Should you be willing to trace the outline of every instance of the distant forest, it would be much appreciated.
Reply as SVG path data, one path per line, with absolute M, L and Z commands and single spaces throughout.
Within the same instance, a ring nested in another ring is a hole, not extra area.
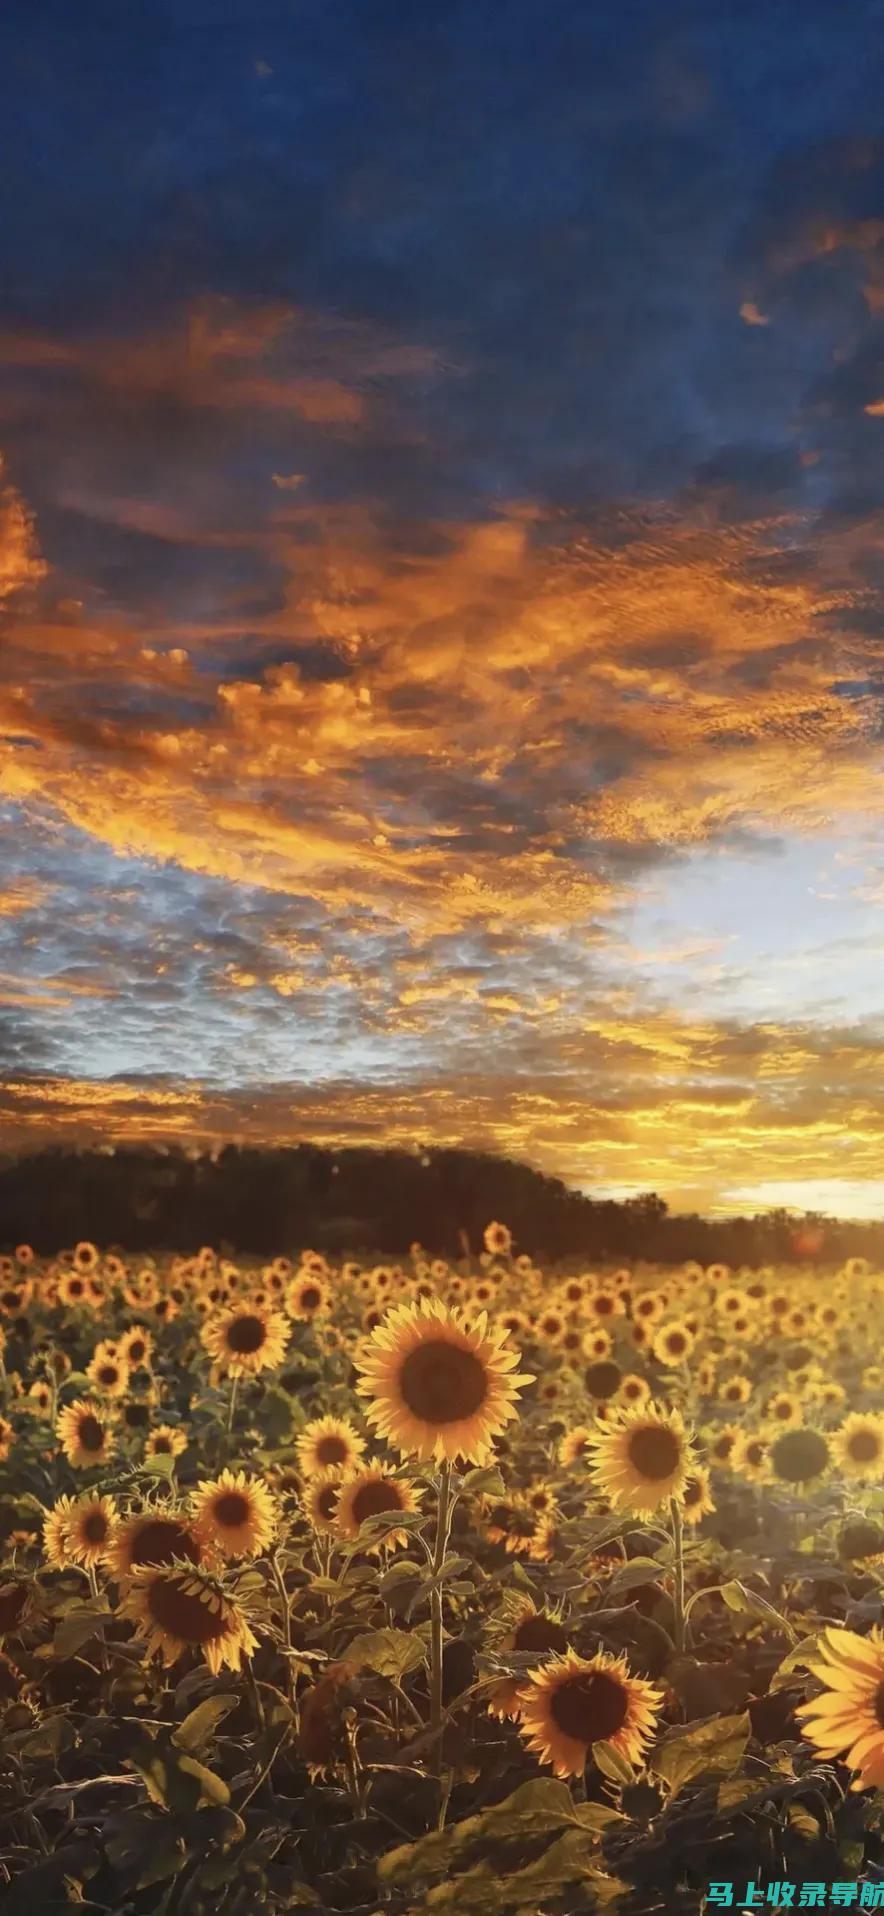
M 133 1251 L 168 1250 L 194 1251 L 204 1244 L 259 1255 L 318 1248 L 330 1255 L 402 1254 L 416 1241 L 433 1253 L 457 1257 L 481 1250 L 484 1226 L 499 1219 L 511 1228 L 517 1249 L 548 1260 L 578 1257 L 591 1261 L 645 1259 L 667 1263 L 691 1259 L 749 1266 L 783 1261 L 831 1263 L 852 1254 L 884 1259 L 884 1223 L 852 1223 L 812 1215 L 800 1220 L 784 1211 L 720 1220 L 670 1214 L 666 1203 L 653 1192 L 622 1202 L 589 1198 L 515 1160 L 461 1150 L 406 1151 L 365 1148 L 330 1149 L 305 1145 L 263 1150 L 232 1145 L 200 1156 L 175 1148 L 47 1149 L 31 1154 L 0 1154 L 0 1249 L 27 1242 L 44 1255 L 84 1239 Z

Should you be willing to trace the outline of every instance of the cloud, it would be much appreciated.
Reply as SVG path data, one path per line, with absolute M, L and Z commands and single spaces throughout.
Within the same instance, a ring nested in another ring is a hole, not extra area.
M 630 44 L 598 10 L 517 2 L 498 61 L 457 20 L 320 9 L 297 48 L 285 23 L 184 43 L 173 74 L 142 71 L 121 34 L 109 63 L 87 27 L 37 59 L 17 51 L 12 77 L 56 142 L 44 178 L 12 154 L 16 273 L 0 299 L 0 644 L 0 948 L 5 1136 L 316 1136 L 488 1142 L 586 1182 L 710 1194 L 800 1177 L 869 1178 L 881 1142 L 871 1086 L 881 1062 L 868 920 L 880 867 L 884 488 L 881 477 L 884 150 L 859 25 L 795 6 L 765 25 L 649 16 Z M 839 949 L 827 961 L 804 854 L 835 841 L 857 847 L 852 895 L 834 887 Z M 709 894 L 717 859 L 736 896 L 713 926 Z M 750 866 L 773 873 L 760 907 L 772 930 L 761 950 Z M 89 140 L 70 134 L 77 101 L 88 100 Z M 635 921 L 656 887 L 664 922 Z

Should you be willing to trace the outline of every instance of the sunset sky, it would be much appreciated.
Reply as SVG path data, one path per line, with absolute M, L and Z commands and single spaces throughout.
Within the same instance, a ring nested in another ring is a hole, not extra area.
M 0 370 L 0 1146 L 158 1139 L 199 1146 L 230 1138 L 483 1146 L 523 1158 L 596 1195 L 658 1190 L 674 1206 L 724 1211 L 780 1204 L 884 1215 L 884 136 L 884 7 L 879 0 L 617 0 L 167 0 L 167 4 L 8 0 L 0 21 L 0 111 L 4 132 Z

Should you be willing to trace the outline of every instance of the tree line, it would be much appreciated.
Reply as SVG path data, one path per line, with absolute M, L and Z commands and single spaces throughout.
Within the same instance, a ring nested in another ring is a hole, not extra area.
M 698 1261 L 745 1265 L 818 1259 L 828 1264 L 850 1255 L 884 1258 L 884 1223 L 850 1223 L 813 1214 L 799 1220 L 783 1210 L 725 1219 L 670 1213 L 665 1201 L 652 1192 L 621 1202 L 584 1195 L 520 1162 L 490 1154 L 452 1149 L 414 1151 L 356 1147 L 334 1150 L 306 1143 L 274 1150 L 231 1144 L 203 1155 L 175 1147 L 75 1149 L 60 1147 L 0 1156 L 0 1245 L 7 1251 L 26 1241 L 43 1255 L 84 1240 L 134 1251 L 195 1250 L 205 1244 L 260 1256 L 312 1247 L 334 1254 L 403 1254 L 416 1241 L 432 1253 L 452 1257 L 480 1251 L 484 1226 L 493 1219 L 507 1223 L 517 1249 L 545 1259 Z

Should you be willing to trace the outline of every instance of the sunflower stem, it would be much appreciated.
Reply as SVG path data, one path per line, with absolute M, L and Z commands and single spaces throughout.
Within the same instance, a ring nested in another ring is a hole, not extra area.
M 681 1653 L 685 1650 L 687 1630 L 687 1620 L 685 1599 L 684 1543 L 682 1517 L 680 1505 L 677 1499 L 673 1498 L 670 1503 L 674 1556 L 675 1589 L 674 1596 L 674 1636 L 676 1652 Z
M 431 1658 L 430 1723 L 435 1736 L 432 1761 L 435 1774 L 441 1773 L 441 1733 L 443 1710 L 443 1597 L 441 1580 L 449 1538 L 451 1518 L 451 1489 L 452 1465 L 447 1459 L 440 1470 L 437 1482 L 437 1517 L 435 1546 L 431 1563 L 432 1577 L 430 1609 L 431 1631 Z
M 284 1575 L 275 1550 L 268 1558 L 274 1583 L 280 1602 L 285 1645 L 289 1654 L 287 1658 L 287 1685 L 291 1697 L 294 1687 L 294 1671 L 291 1656 L 292 1649 L 291 1600 L 285 1584 Z
M 237 1372 L 232 1375 L 226 1428 L 228 1436 L 232 1433 L 234 1421 L 239 1381 L 239 1373 Z

